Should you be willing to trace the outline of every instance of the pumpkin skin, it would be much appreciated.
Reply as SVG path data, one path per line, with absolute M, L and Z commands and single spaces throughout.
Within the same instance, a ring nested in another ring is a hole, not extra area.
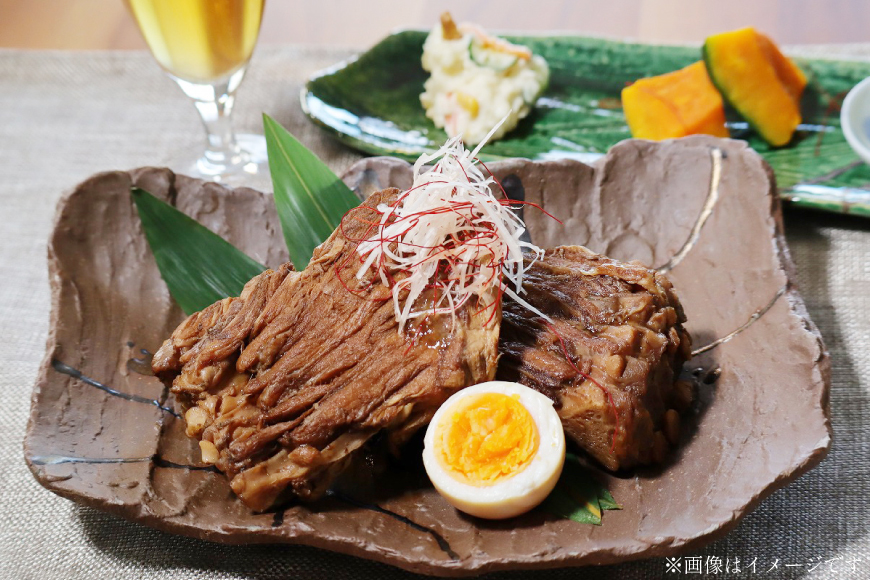
M 729 104 L 740 113 L 768 144 L 777 147 L 788 144 L 801 120 L 799 104 L 801 95 L 806 84 L 806 76 L 791 60 L 784 56 L 770 39 L 750 27 L 711 36 L 706 39 L 703 49 L 704 61 L 712 81 Z
M 658 76 L 640 79 L 622 90 L 621 96 L 624 113 L 633 137 L 652 140 L 661 140 L 686 136 L 692 134 L 706 134 L 727 138 L 729 134 L 725 126 L 724 104 L 722 98 L 710 80 L 704 63 L 699 61 L 680 70 Z

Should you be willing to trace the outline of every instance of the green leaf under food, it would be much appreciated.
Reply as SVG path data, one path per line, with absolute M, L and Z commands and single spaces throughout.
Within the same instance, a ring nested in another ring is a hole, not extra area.
M 520 156 L 540 160 L 571 157 L 588 161 L 587 154 L 603 154 L 617 142 L 630 137 L 620 102 L 621 88 L 639 78 L 671 72 L 701 59 L 701 48 L 627 43 L 595 38 L 555 36 L 505 36 L 508 41 L 525 45 L 548 61 L 551 72 L 550 85 L 528 118 L 503 139 L 484 146 L 480 156 L 485 160 Z M 373 154 L 395 155 L 412 160 L 424 152 L 435 149 L 447 139 L 444 131 L 435 127 L 420 104 L 419 97 L 428 76 L 420 62 L 426 31 L 403 31 L 388 37 L 354 61 L 309 80 L 302 98 L 303 108 L 312 119 L 351 146 Z M 857 189 L 870 189 L 870 166 L 862 164 L 842 173 L 859 159 L 847 144 L 840 128 L 839 106 L 848 90 L 870 74 L 870 62 L 795 59 L 806 72 L 810 81 L 801 104 L 803 121 L 789 147 L 771 149 L 737 117 L 728 125 L 733 138 L 745 139 L 773 166 L 783 198 L 803 207 L 867 215 L 870 192 L 856 203 L 854 197 Z M 805 195 L 790 188 L 807 183 L 853 189 L 846 200 L 834 195 Z
M 568 453 L 565 460 L 565 464 L 559 480 L 553 491 L 541 505 L 541 509 L 555 516 L 587 524 L 602 525 L 602 510 L 622 509 L 614 500 L 609 491 L 597 481 L 590 470 L 581 464 L 577 456 Z
M 616 503 L 611 493 L 606 489 L 602 488 L 602 489 L 599 495 L 599 503 L 602 510 L 621 510 L 622 506 Z
M 172 296 L 187 315 L 191 314 L 229 296 L 238 296 L 247 282 L 266 268 L 211 231 L 177 209 L 142 189 L 133 187 L 131 191 L 148 242 L 156 261 L 162 277 L 166 283 Z
M 274 190 L 274 200 L 291 260 L 298 271 L 304 269 L 310 260 L 314 249 L 331 235 L 338 226 L 345 213 L 359 204 L 359 200 L 340 178 L 333 173 L 322 161 L 273 119 L 264 113 L 264 133 L 266 138 L 269 164 Z

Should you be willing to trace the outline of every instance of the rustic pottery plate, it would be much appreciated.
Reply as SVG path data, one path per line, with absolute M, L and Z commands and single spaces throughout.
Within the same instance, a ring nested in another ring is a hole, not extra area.
M 517 160 L 494 163 L 492 167 L 511 195 L 537 204 L 562 219 L 563 226 L 528 208 L 525 217 L 533 241 L 539 245 L 582 244 L 618 259 L 636 259 L 669 273 L 683 301 L 697 354 L 684 371 L 698 384 L 700 400 L 687 422 L 682 444 L 665 467 L 618 474 L 597 473 L 624 509 L 606 512 L 601 527 L 556 518 L 538 510 L 500 523 L 484 521 L 457 514 L 430 486 L 415 452 L 381 472 L 354 473 L 322 501 L 255 515 L 235 498 L 223 476 L 200 463 L 196 444 L 186 437 L 171 396 L 149 372 L 148 357 L 184 317 L 160 278 L 128 191 L 134 184 L 166 199 L 263 263 L 274 266 L 287 259 L 271 197 L 249 189 L 231 190 L 153 168 L 94 175 L 61 200 L 48 252 L 53 301 L 48 349 L 35 389 L 25 448 L 26 459 L 37 481 L 59 495 L 173 533 L 231 543 L 270 542 L 301 543 L 382 561 L 418 572 L 461 576 L 485 571 L 609 563 L 691 550 L 727 532 L 766 496 L 818 463 L 829 448 L 828 389 L 829 362 L 821 339 L 792 283 L 792 267 L 783 236 L 779 203 L 767 164 L 742 142 L 694 137 L 665 143 L 624 141 L 591 167 L 572 160 L 541 162 Z M 362 194 L 388 185 L 409 186 L 410 166 L 394 158 L 359 161 L 344 178 Z
M 548 36 L 507 36 L 511 41 L 526 45 L 547 59 L 551 70 L 550 85 L 530 116 L 505 138 L 483 148 L 483 159 L 520 157 L 538 160 L 570 158 L 586 161 L 602 154 L 617 142 L 630 137 L 620 102 L 620 89 L 639 78 L 671 72 L 701 59 L 701 50 L 695 47 L 634 44 L 596 38 Z M 365 53 L 313 76 L 301 93 L 302 106 L 310 118 L 349 145 L 365 152 L 413 159 L 443 143 L 447 135 L 427 118 L 418 99 L 428 75 L 419 64 L 427 31 L 409 30 L 391 35 Z M 870 169 L 852 150 L 840 129 L 839 108 L 846 94 L 856 83 L 870 75 L 870 63 L 798 58 L 798 62 L 810 78 L 802 103 L 803 122 L 790 146 L 773 150 L 760 140 L 735 113 L 729 112 L 729 127 L 733 138 L 746 139 L 768 162 L 775 171 L 784 199 L 805 207 L 870 216 Z

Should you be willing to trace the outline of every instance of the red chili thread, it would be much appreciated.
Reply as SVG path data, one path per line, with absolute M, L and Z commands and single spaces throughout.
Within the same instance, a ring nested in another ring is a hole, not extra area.
M 474 159 L 481 164 L 489 175 L 496 183 L 504 196 L 503 200 L 498 201 L 504 205 L 528 205 L 534 207 L 552 219 L 556 220 L 560 225 L 564 225 L 563 222 L 545 210 L 538 204 L 522 200 L 514 200 L 509 197 L 506 192 L 500 181 L 488 168 L 480 159 L 476 158 Z
M 409 274 L 414 268 L 443 254 L 456 251 L 456 253 L 441 258 L 446 264 L 436 263 L 435 280 L 426 287 L 442 294 L 433 297 L 432 308 L 434 313 L 454 284 L 462 281 L 461 276 L 450 277 L 448 272 L 462 266 L 470 269 L 470 275 L 475 276 L 484 268 L 489 268 L 492 272 L 486 283 L 497 282 L 498 293 L 494 302 L 478 310 L 475 315 L 483 313 L 492 306 L 492 312 L 484 325 L 489 325 L 497 313 L 505 292 L 504 275 L 504 260 L 493 261 L 483 264 L 459 259 L 469 247 L 475 247 L 479 255 L 498 241 L 497 230 L 492 224 L 481 224 L 482 219 L 475 220 L 459 210 L 474 208 L 473 204 L 467 201 L 447 200 L 445 207 L 398 217 L 391 211 L 392 220 L 369 220 L 349 211 L 342 218 L 340 225 L 342 234 L 347 240 L 356 244 L 354 250 L 343 263 L 337 266 L 336 272 L 343 287 L 353 294 L 361 296 L 363 292 L 351 290 L 340 274 L 358 253 L 359 245 L 364 242 L 374 242 L 382 246 L 378 261 L 379 271 L 386 277 L 389 287 L 395 287 L 395 280 L 386 264 L 385 245 L 396 244 L 428 250 L 426 258 L 416 264 L 400 269 L 402 273 Z M 469 229 L 450 234 L 450 239 L 439 245 L 429 247 L 402 241 L 403 235 L 419 224 L 424 216 L 438 215 L 449 212 L 456 214 L 467 224 Z M 535 203 L 510 199 L 501 183 L 482 161 L 476 159 L 498 186 L 504 198 L 496 201 L 503 206 L 532 206 L 562 225 L 560 220 Z M 619 421 L 612 395 L 597 382 L 578 368 L 571 359 L 561 335 L 552 328 L 562 345 L 567 360 L 579 375 L 589 380 L 604 392 L 614 410 L 618 431 Z M 371 237 L 372 229 L 380 229 L 386 224 L 407 223 L 407 228 L 403 232 L 385 237 Z M 345 218 L 350 216 L 359 223 L 367 225 L 366 232 L 362 238 L 355 239 L 350 236 L 345 228 Z M 389 207 L 395 210 L 412 191 L 424 186 L 439 183 L 444 184 L 448 181 L 431 181 L 413 187 L 399 194 Z M 364 207 L 382 218 L 386 214 L 378 208 Z M 460 166 L 467 181 L 471 181 L 461 162 Z M 469 232 L 471 236 L 464 240 L 460 237 L 463 232 Z M 467 297 L 458 305 L 453 305 L 454 309 L 460 307 L 467 301 Z M 385 301 L 391 298 L 376 299 L 364 297 L 374 301 Z M 368 282 L 364 287 L 369 290 L 374 282 Z M 412 348 L 416 341 L 411 340 L 407 352 Z M 360 254 L 358 262 L 362 265 L 365 261 Z M 611 452 L 615 447 L 615 431 Z M 440 162 L 434 166 L 437 172 Z

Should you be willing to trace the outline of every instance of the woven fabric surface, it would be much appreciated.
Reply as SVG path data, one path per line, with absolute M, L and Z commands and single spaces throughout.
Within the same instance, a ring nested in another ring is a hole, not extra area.
M 61 193 L 97 171 L 166 164 L 175 154 L 201 147 L 202 129 L 191 105 L 145 52 L 76 53 L 0 51 L 0 211 L 5 220 L 0 235 L 0 387 L 6 401 L 0 408 L 0 556 L 0 577 L 48 580 L 74 578 L 150 579 L 405 578 L 414 576 L 388 566 L 299 546 L 225 546 L 165 534 L 83 507 L 49 493 L 37 484 L 24 464 L 22 446 L 30 404 L 30 394 L 45 347 L 50 306 L 45 244 L 51 230 L 55 203 Z M 729 535 L 699 552 L 686 554 L 681 563 L 712 571 L 719 560 L 723 576 L 775 578 L 870 578 L 870 571 L 870 357 L 870 220 L 799 211 L 786 211 L 786 227 L 800 287 L 813 320 L 819 326 L 832 357 L 832 406 L 834 441 L 829 457 L 817 468 L 768 498 Z M 298 94 L 306 76 L 351 54 L 343 50 L 288 47 L 258 51 L 237 97 L 236 125 L 242 131 L 260 132 L 260 113 L 266 110 L 339 173 L 360 157 L 306 120 L 298 105 Z M 491 575 L 500 578 L 667 578 L 665 559 L 653 559 L 614 566 Z M 869 58 L 870 45 L 812 48 L 799 51 L 811 56 Z M 735 558 L 741 572 L 734 575 Z

